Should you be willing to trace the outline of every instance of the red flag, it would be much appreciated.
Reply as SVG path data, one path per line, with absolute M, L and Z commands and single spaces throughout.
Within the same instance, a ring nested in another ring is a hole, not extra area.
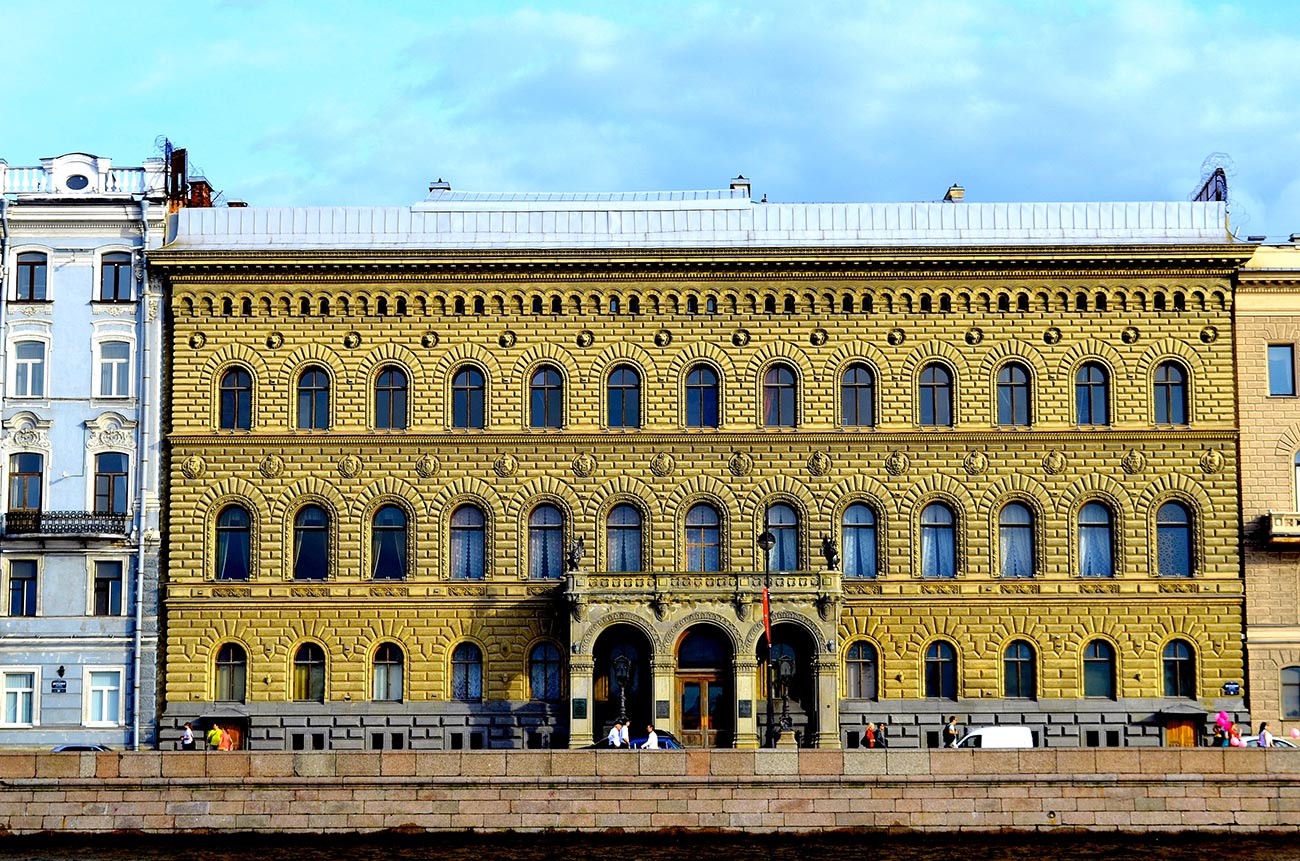
M 766 633 L 767 642 L 770 654 L 772 644 L 771 617 L 770 610 L 769 591 L 767 587 L 764 587 L 762 593 L 762 605 L 763 621 Z

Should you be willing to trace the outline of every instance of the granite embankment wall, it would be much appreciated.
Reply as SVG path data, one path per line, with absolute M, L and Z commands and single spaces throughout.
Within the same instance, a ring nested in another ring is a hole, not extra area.
M 0 753 L 0 826 L 6 833 L 143 831 L 364 832 L 381 830 L 686 829 L 813 831 L 844 829 L 991 830 L 1300 830 L 1300 752 L 1223 749 L 1049 749 L 1026 751 L 707 751 L 665 752 L 577 751 L 338 753 Z

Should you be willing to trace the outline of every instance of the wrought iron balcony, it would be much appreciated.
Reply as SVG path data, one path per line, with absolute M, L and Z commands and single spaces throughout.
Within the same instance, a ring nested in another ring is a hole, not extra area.
M 1268 540 L 1274 543 L 1300 543 L 1300 513 L 1280 513 L 1270 512 L 1268 519 Z
M 5 537 L 28 536 L 126 536 L 130 517 L 126 514 L 99 513 L 79 511 L 23 511 L 19 510 L 0 515 L 0 531 Z

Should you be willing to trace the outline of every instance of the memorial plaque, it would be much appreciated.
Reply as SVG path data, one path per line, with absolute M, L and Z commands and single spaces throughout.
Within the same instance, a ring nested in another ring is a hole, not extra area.
M 67 681 L 63 679 L 55 679 L 51 681 L 51 687 L 50 692 L 53 694 L 67 694 Z
M 574 698 L 572 706 L 572 715 L 574 720 L 583 720 L 587 718 L 587 699 L 583 698 Z
M 743 699 L 738 701 L 738 716 L 741 718 L 752 718 L 752 700 Z
M 667 720 L 670 715 L 670 704 L 668 700 L 656 700 L 655 717 L 656 720 Z

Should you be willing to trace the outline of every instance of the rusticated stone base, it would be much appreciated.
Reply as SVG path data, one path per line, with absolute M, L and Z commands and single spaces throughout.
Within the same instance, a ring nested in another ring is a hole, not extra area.
M 1300 752 L 1281 750 L 1188 749 L 1130 749 L 1122 750 L 940 751 L 739 751 L 633 752 L 615 751 L 371 753 L 0 753 L 0 830 L 13 834 L 53 831 L 100 833 L 121 830 L 168 833 L 202 829 L 233 832 L 367 832 L 381 830 L 652 830 L 672 828 L 810 832 L 835 829 L 1171 831 L 1201 829 L 1247 832 L 1300 829 Z

